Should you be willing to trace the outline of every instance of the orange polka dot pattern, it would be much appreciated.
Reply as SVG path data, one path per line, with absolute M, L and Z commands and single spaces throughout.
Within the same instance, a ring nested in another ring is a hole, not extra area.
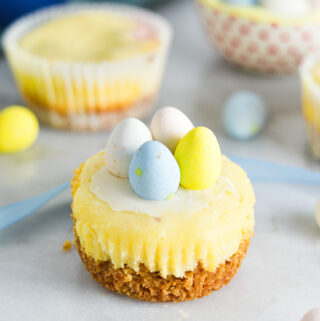
M 320 50 L 320 21 L 318 25 L 280 25 L 276 23 L 259 23 L 255 21 L 244 18 L 240 18 L 217 10 L 213 10 L 199 3 L 200 12 L 205 21 L 205 28 L 213 44 L 224 57 L 229 61 L 250 70 L 272 74 L 277 73 L 289 73 L 295 71 L 302 61 L 305 55 L 315 50 Z

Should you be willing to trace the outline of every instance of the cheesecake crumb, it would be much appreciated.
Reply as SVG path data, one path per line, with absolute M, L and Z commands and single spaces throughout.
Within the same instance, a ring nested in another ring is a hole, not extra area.
M 65 251 L 69 251 L 73 246 L 72 242 L 71 242 L 68 240 L 66 240 L 62 248 L 64 252 Z

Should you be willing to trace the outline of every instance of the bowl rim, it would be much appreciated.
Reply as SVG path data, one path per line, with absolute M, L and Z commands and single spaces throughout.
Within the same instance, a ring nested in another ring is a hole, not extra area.
M 107 67 L 115 64 L 134 63 L 134 61 L 146 58 L 151 54 L 160 50 L 167 50 L 170 44 L 173 32 L 170 24 L 165 18 L 158 14 L 154 13 L 149 10 L 130 5 L 109 2 L 107 3 L 79 3 L 55 5 L 40 9 L 19 18 L 9 25 L 5 30 L 2 39 L 2 43 L 6 57 L 10 59 L 11 54 L 19 55 L 22 59 L 26 59 L 40 65 L 47 65 L 51 67 L 58 68 L 85 66 L 89 68 L 94 68 Z M 52 60 L 36 55 L 21 47 L 19 44 L 20 39 L 30 31 L 48 21 L 61 17 L 75 14 L 84 11 L 96 11 L 101 12 L 102 10 L 123 16 L 134 17 L 146 22 L 154 28 L 158 34 L 160 41 L 159 47 L 146 53 L 141 53 L 123 58 L 119 59 L 115 59 L 98 61 L 74 61 Z
M 299 26 L 306 24 L 311 25 L 320 25 L 320 10 L 316 10 L 315 12 L 305 15 L 296 17 L 280 15 L 260 6 L 256 6 L 244 7 L 232 5 L 225 3 L 220 0 L 194 0 L 204 7 L 208 9 L 239 18 L 246 19 L 258 23 L 262 23 L 274 25 L 290 26 L 294 27 Z

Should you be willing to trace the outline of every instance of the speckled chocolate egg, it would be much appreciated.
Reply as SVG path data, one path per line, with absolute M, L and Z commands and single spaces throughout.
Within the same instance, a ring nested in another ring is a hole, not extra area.
M 165 145 L 170 149 L 173 154 L 179 142 L 184 136 L 189 131 L 194 128 L 193 124 L 190 120 L 186 115 L 176 108 L 172 107 L 165 107 L 158 110 L 153 117 L 151 122 L 150 129 L 154 140 L 159 141 Z
M 18 106 L 15 105 L 4 108 L 0 113 L 0 153 L 16 153 L 25 150 L 31 146 L 36 140 L 38 136 L 39 130 L 39 124 L 37 119 L 33 112 L 22 106 Z
M 106 164 L 109 170 L 113 175 L 121 177 L 128 177 L 129 164 L 133 155 L 140 146 L 144 143 L 153 139 L 148 128 L 144 123 L 139 120 L 135 118 L 127 118 L 118 124 L 116 128 L 112 132 L 110 136 L 105 149 Z
M 320 307 L 315 309 L 314 309 L 305 314 L 301 320 L 302 321 L 320 321 Z
M 244 140 L 249 139 L 259 134 L 264 127 L 267 119 L 267 107 L 263 99 L 256 93 L 248 91 L 239 91 L 232 95 L 227 101 L 224 107 L 222 119 L 225 131 L 232 137 L 238 140 Z
M 213 132 L 209 129 L 205 127 L 196 127 L 187 133 L 180 142 L 177 147 L 175 153 L 175 157 L 179 165 L 181 173 L 181 179 L 180 184 L 187 189 L 191 189 L 202 190 L 211 187 L 216 181 L 220 175 L 222 164 L 221 152 L 219 144 Z
M 168 148 L 158 141 L 150 141 L 143 144 L 134 154 L 130 163 L 129 172 L 129 181 L 134 191 L 142 198 L 149 200 L 164 200 L 169 198 L 178 190 L 180 179 L 180 172 L 179 167 L 174 157 Z

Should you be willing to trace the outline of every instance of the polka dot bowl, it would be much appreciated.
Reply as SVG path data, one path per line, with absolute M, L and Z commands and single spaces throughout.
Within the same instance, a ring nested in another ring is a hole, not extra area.
M 320 12 L 318 11 L 306 16 L 298 17 L 292 17 L 279 15 L 260 7 L 238 7 L 226 4 L 219 0 L 196 0 L 198 4 L 199 10 L 206 30 L 211 41 L 226 60 L 244 68 L 253 71 L 271 74 L 282 74 L 295 72 L 306 55 L 313 51 L 320 50 Z

